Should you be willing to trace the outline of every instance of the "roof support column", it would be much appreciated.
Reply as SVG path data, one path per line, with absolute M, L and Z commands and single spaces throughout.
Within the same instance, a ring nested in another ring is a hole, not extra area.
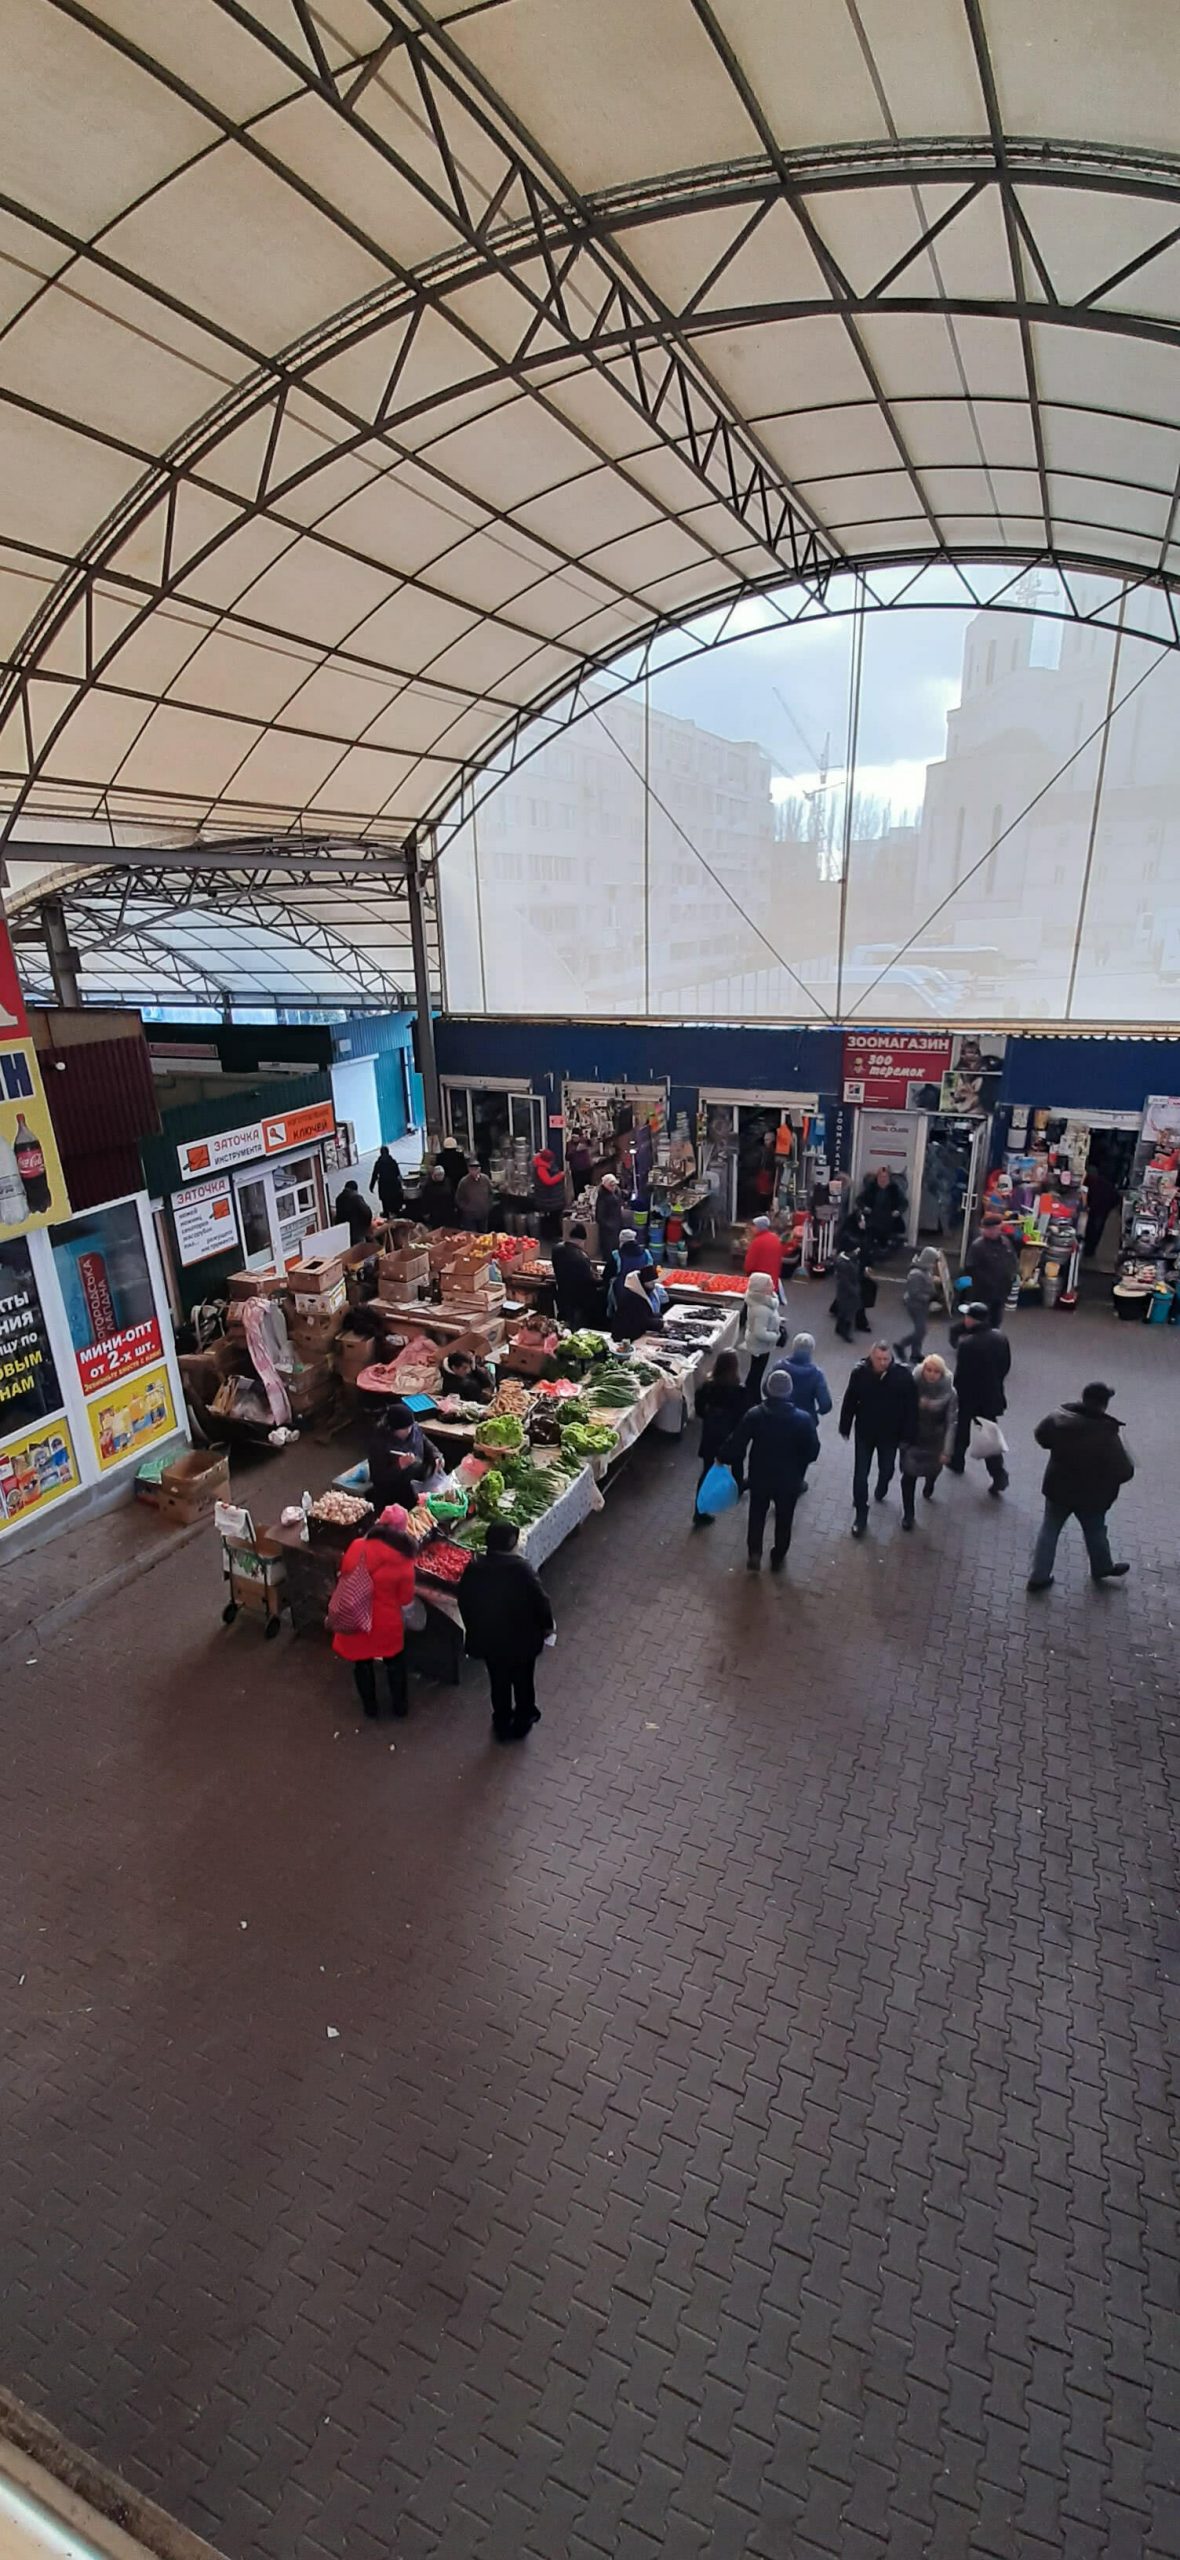
M 61 1009 L 75 1010 L 82 1008 L 79 981 L 79 955 L 70 945 L 63 904 L 59 896 L 44 898 L 41 907 L 41 919 L 44 938 L 56 1000 Z
M 432 1002 L 423 906 L 421 866 L 416 848 L 411 848 L 407 855 L 405 877 L 411 936 L 418 1037 L 418 1062 L 423 1084 L 427 1132 L 430 1137 L 441 1140 L 443 1133 L 441 1095 L 435 1049 Z

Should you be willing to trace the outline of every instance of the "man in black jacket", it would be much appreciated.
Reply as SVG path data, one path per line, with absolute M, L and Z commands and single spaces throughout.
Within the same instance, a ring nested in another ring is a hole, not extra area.
M 917 1435 L 918 1395 L 912 1371 L 896 1360 L 889 1344 L 878 1340 L 850 1374 L 841 1409 L 839 1427 L 842 1438 L 854 1437 L 853 1503 L 854 1507 L 853 1537 L 862 1538 L 867 1528 L 869 1477 L 874 1458 L 876 1462 L 875 1500 L 884 1502 L 895 1470 L 899 1444 L 912 1441 Z
M 1133 1462 L 1123 1440 L 1121 1423 L 1107 1410 L 1114 1390 L 1098 1382 L 1085 1386 L 1079 1402 L 1068 1404 L 1045 1418 L 1035 1429 L 1035 1440 L 1050 1453 L 1042 1485 L 1045 1507 L 1027 1588 L 1034 1593 L 1048 1588 L 1054 1579 L 1053 1566 L 1059 1537 L 1070 1515 L 1078 1517 L 1095 1583 L 1124 1577 L 1130 1569 L 1126 1562 L 1112 1562 L 1106 1517 L 1121 1488 L 1134 1474 Z
M 383 1218 L 396 1218 L 404 1215 L 405 1205 L 404 1184 L 400 1166 L 391 1154 L 387 1145 L 382 1145 L 373 1167 L 368 1188 L 378 1193 Z
M 485 1554 L 472 1560 L 456 1589 L 469 1655 L 484 1662 L 488 1670 L 494 1738 L 502 1742 L 524 1739 L 539 1718 L 534 1686 L 536 1660 L 556 1628 L 552 1608 L 537 1575 L 524 1558 L 515 1553 L 519 1533 L 510 1523 L 493 1520 L 488 1527 Z
M 572 1329 L 597 1328 L 603 1322 L 604 1292 L 587 1250 L 587 1231 L 584 1224 L 577 1222 L 570 1225 L 567 1241 L 553 1244 L 552 1257 L 558 1318 Z
M 984 1211 L 983 1223 L 966 1256 L 965 1265 L 976 1299 L 988 1308 L 991 1324 L 999 1331 L 1018 1267 L 1018 1257 L 1004 1230 L 1002 1214 L 997 1208 Z
M 979 1418 L 997 1421 L 1006 1408 L 1005 1382 L 1011 1365 L 1011 1349 L 1008 1340 L 992 1326 L 989 1310 L 981 1300 L 968 1304 L 962 1321 L 950 1327 L 950 1343 L 958 1348 L 953 1382 L 959 1405 L 954 1448 L 949 1464 L 951 1472 L 963 1475 L 972 1423 Z M 1010 1482 L 1002 1453 L 984 1459 L 992 1496 L 999 1498 Z
M 731 1469 L 740 1486 L 744 1464 L 747 1468 L 750 1499 L 747 1538 L 747 1570 L 760 1572 L 765 1523 L 772 1504 L 776 1518 L 770 1570 L 781 1572 L 790 1543 L 794 1512 L 808 1467 L 819 1457 L 820 1445 L 814 1421 L 793 1405 L 793 1381 L 785 1367 L 772 1371 L 765 1381 L 762 1402 L 747 1412 L 720 1451 L 721 1461 Z

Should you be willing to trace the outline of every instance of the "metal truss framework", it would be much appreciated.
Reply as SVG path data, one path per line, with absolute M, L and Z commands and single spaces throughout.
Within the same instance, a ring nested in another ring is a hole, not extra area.
M 87 826 L 170 825 L 205 841 L 325 817 L 359 849 L 349 917 L 308 907 L 293 881 L 214 898 L 215 922 L 274 931 L 347 978 L 398 982 L 396 958 L 357 959 L 353 931 L 390 930 L 390 900 L 366 910 L 360 847 L 402 843 L 433 861 L 470 810 L 552 730 L 665 665 L 755 626 L 910 601 L 1022 607 L 1018 593 L 982 593 L 968 558 L 1046 575 L 1036 606 L 1176 644 L 1180 468 L 1167 399 L 1128 377 L 1045 392 L 1044 345 L 1180 357 L 1180 316 L 1171 293 L 1180 156 L 1102 139 L 1102 97 L 1088 139 L 1006 130 L 986 0 L 945 0 L 966 36 L 976 89 L 961 127 L 928 139 L 901 122 L 859 9 L 847 10 L 880 113 L 875 138 L 788 146 L 718 0 L 682 0 L 716 78 L 719 125 L 736 115 L 751 146 L 692 166 L 580 185 L 470 39 L 496 12 L 442 13 L 422 0 L 356 0 L 340 36 L 329 0 L 192 0 L 259 79 L 240 106 L 163 22 L 153 45 L 86 0 L 34 2 L 165 115 L 195 120 L 192 144 L 88 224 L 31 190 L 0 193 L 0 216 L 35 247 L 43 280 L 3 329 L 0 420 L 75 437 L 125 484 L 95 528 L 72 546 L 14 520 L 2 556 L 44 590 L 0 674 L 0 851 L 56 814 Z M 241 320 L 233 292 L 218 309 L 143 252 L 143 231 L 189 169 L 213 181 L 226 164 L 242 170 L 361 262 L 372 281 L 275 350 Z M 136 435 L 134 404 L 85 403 L 22 360 L 25 331 L 68 290 L 76 307 L 132 308 L 139 336 L 193 347 L 228 389 L 167 439 Z M 145 951 L 188 916 L 197 977 L 196 888 L 174 907 L 161 870 L 157 892 L 67 891 L 79 947 L 100 911 Z M 269 604 L 259 556 L 365 585 L 368 602 L 344 631 Z M 139 759 L 160 705 L 217 725 L 217 759 L 162 786 Z M 471 424 L 506 446 L 537 433 L 539 458 L 516 494 L 493 494 L 455 452 Z M 936 390 L 882 353 L 882 330 L 942 330 L 958 389 Z M 792 440 L 817 404 L 869 457 L 792 468 Z M 287 807 L 253 784 L 259 742 L 314 763 L 317 782 Z M 211 639 L 269 670 L 266 703 L 202 684 Z M 832 324 L 847 354 L 829 389 L 794 370 L 789 351 L 817 323 Z M 742 398 L 735 350 L 783 347 L 781 401 Z M 918 440 L 915 404 L 960 415 L 971 471 Z M 408 503 L 451 530 L 382 548 L 380 508 Z M 478 592 L 468 556 L 478 542 L 522 562 L 511 592 Z M 316 679 L 371 690 L 375 712 L 332 718 Z M 1015 332 L 1020 381 L 981 360 L 979 330 Z M 672 566 L 646 576 L 627 562 L 626 535 L 637 525 Z M 366 541 L 339 498 L 352 473 L 376 496 Z M 1052 444 L 1061 421 L 1096 444 L 1068 475 Z M 465 674 L 459 654 L 472 638 L 491 639 L 499 672 Z M 1077 569 L 1109 581 L 1109 601 L 1084 608 L 1070 586 Z M 406 744 L 387 792 L 372 777 L 404 717 Z M 1032 439 L 1028 464 L 997 461 L 1007 421 Z M 581 530 L 585 491 L 606 486 L 611 522 Z M 167 673 L 144 678 L 140 650 L 167 629 Z M 1138 438 L 1125 469 L 1101 459 L 1102 435 Z M 315 117 L 318 157 L 292 147 L 294 118 Z M 367 756 L 364 806 L 348 804 L 358 748 Z M 116 750 L 88 747 L 99 715 L 112 721 Z M 379 585 L 398 608 L 396 630 L 371 599 Z M 449 636 L 416 644 L 416 615 Z M 922 595 L 934 569 L 955 592 Z
M 135 856 L 100 868 L 84 868 L 76 847 L 39 847 L 54 856 L 54 872 L 8 894 L 8 913 L 21 919 L 16 939 L 26 985 L 33 997 L 48 999 L 54 991 L 49 956 L 39 931 L 47 905 L 58 904 L 93 1001 L 126 995 L 125 970 L 142 975 L 162 998 L 176 993 L 203 1003 L 346 1003 L 350 1009 L 403 1006 L 415 1000 L 414 953 L 406 862 L 397 858 L 310 850 L 302 861 L 281 844 L 256 843 Z M 436 906 L 431 893 L 424 913 L 430 978 L 437 988 L 439 972 Z M 366 927 L 377 947 L 366 952 Z

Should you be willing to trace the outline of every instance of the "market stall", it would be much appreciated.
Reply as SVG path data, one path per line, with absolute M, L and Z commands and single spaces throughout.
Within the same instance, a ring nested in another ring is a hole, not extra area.
M 1113 1293 L 1116 1310 L 1122 1319 L 1175 1323 L 1180 1315 L 1180 1098 L 1152 1096 L 1145 1105 L 1122 1211 L 1121 1256 Z

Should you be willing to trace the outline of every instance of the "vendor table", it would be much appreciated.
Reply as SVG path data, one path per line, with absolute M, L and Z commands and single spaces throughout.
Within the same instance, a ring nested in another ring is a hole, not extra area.
M 305 1541 L 299 1526 L 281 1524 L 265 1533 L 281 1551 L 286 1565 L 286 1593 L 295 1634 L 313 1633 L 326 1637 L 325 1617 L 345 1547 L 352 1542 L 349 1534 L 338 1546 Z M 459 1615 L 440 1588 L 416 1579 L 416 1594 L 426 1608 L 426 1625 L 421 1631 L 407 1630 L 406 1657 L 408 1667 L 424 1678 L 455 1684 L 459 1678 L 463 1651 Z

